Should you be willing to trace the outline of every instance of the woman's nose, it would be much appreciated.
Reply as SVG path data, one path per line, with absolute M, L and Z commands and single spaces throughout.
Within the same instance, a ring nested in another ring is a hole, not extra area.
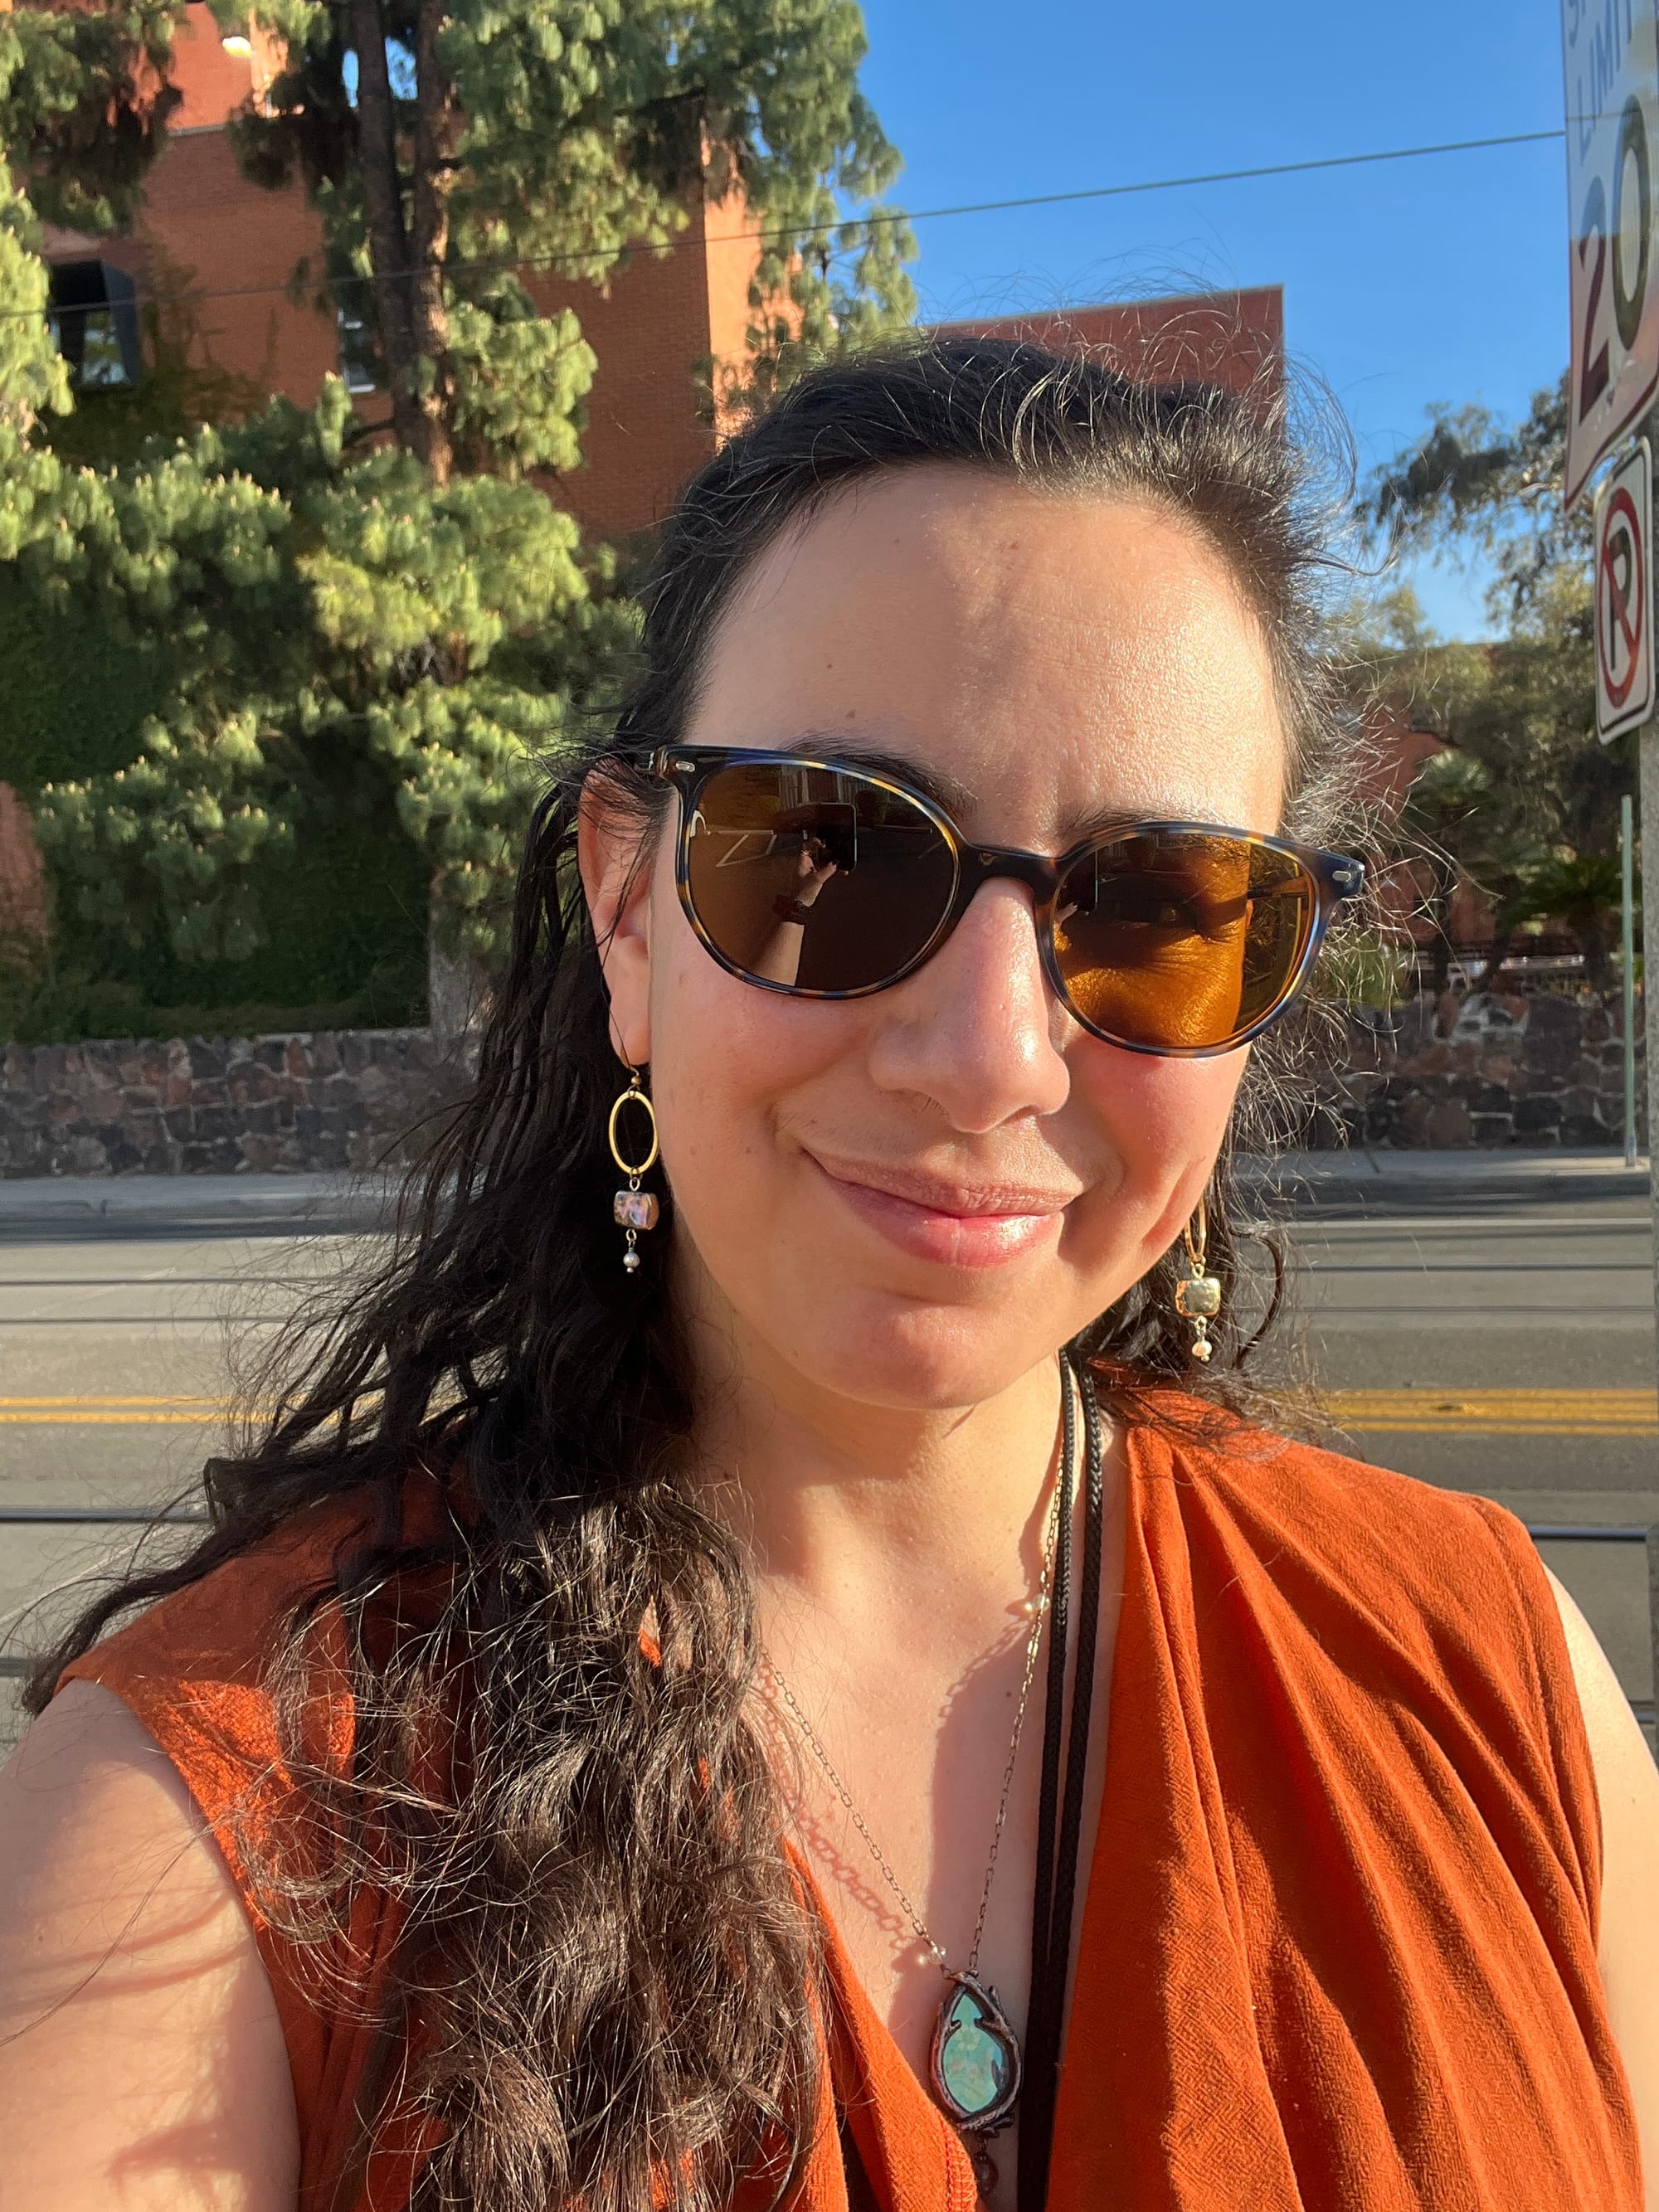
M 1060 1048 L 1069 1018 L 1047 986 L 1030 894 L 1018 884 L 1000 880 L 981 889 L 946 943 L 916 973 L 872 1003 L 880 1010 L 871 1051 L 872 1073 L 880 1088 L 919 1093 L 937 1101 L 960 1131 L 983 1133 L 1027 1114 L 1054 1114 L 1069 1094 L 1069 1072 Z

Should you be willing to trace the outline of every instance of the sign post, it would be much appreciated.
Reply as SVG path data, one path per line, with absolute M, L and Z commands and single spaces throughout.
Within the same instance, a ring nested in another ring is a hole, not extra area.
M 1632 1170 L 1638 1165 L 1638 1145 L 1637 1131 L 1634 1015 L 1633 887 L 1633 807 L 1632 795 L 1627 792 L 1621 796 L 1620 814 L 1621 905 L 1621 1038 L 1623 1048 L 1625 1166 Z
M 1659 0 L 1613 0 L 1607 6 L 1561 0 L 1569 203 L 1571 339 L 1565 500 L 1576 501 L 1600 461 L 1631 431 L 1659 428 L 1659 253 L 1655 252 L 1655 202 L 1659 174 Z M 1609 486 L 1597 519 L 1597 728 L 1603 738 L 1637 726 L 1644 883 L 1654 889 L 1644 902 L 1644 1026 L 1648 1083 L 1648 1153 L 1652 1161 L 1659 1133 L 1659 723 L 1653 720 L 1652 589 L 1639 572 L 1650 562 L 1651 460 L 1632 455 L 1614 478 L 1639 465 L 1649 500 L 1645 523 L 1637 494 L 1613 514 Z M 1659 1268 L 1659 1191 L 1656 1191 L 1656 1263 Z M 1640 714 L 1631 710 L 1645 689 L 1649 698 Z M 1626 564 L 1626 538 L 1640 560 Z M 1659 1327 L 1659 1275 L 1656 1272 L 1656 1323 Z
M 1596 729 L 1603 744 L 1632 727 L 1640 729 L 1644 836 L 1659 818 L 1645 804 L 1650 755 L 1659 750 L 1659 725 L 1652 721 L 1656 695 L 1655 622 L 1652 463 L 1650 445 L 1644 437 L 1633 447 L 1602 483 L 1596 501 L 1594 533 Z M 1622 969 L 1626 1165 L 1636 1166 L 1632 910 L 1633 891 L 1633 840 L 1631 798 L 1626 793 L 1621 804 Z M 1649 1016 L 1650 1066 L 1659 1065 L 1651 1056 L 1652 1018 Z M 1651 944 L 1644 916 L 1644 944 L 1650 957 Z M 1659 1324 L 1659 1280 L 1656 1278 L 1656 1315 Z M 1659 967 L 1645 970 L 1659 978 Z

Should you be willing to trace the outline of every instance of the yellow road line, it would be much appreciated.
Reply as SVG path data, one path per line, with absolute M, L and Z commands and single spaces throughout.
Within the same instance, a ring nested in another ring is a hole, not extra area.
M 1516 1389 L 1492 1390 L 1422 1388 L 1331 1392 L 1322 1401 L 1343 1427 L 1363 1433 L 1448 1433 L 1508 1435 L 1645 1436 L 1659 1434 L 1659 1395 L 1645 1389 Z
M 105 1397 L 63 1395 L 35 1397 L 0 1397 L 0 1425 L 199 1425 L 224 1417 L 228 1401 L 212 1397 L 161 1396 Z
M 1607 1423 L 1495 1422 L 1412 1421 L 1404 1418 L 1345 1422 L 1341 1425 L 1352 1434 L 1370 1435 L 1425 1434 L 1473 1437 L 1659 1437 L 1659 1422 L 1639 1425 Z
M 1586 1436 L 1638 1437 L 1659 1435 L 1659 1398 L 1653 1390 L 1511 1389 L 1495 1390 L 1416 1388 L 1341 1390 L 1323 1394 L 1319 1401 L 1340 1425 L 1357 1433 Z M 64 1395 L 36 1397 L 0 1396 L 0 1425 L 206 1425 L 226 1418 L 230 1402 L 210 1396 Z
M 66 1425 L 178 1425 L 198 1427 L 214 1419 L 212 1415 L 161 1411 L 140 1412 L 82 1410 L 33 1413 L 0 1409 L 0 1425 L 37 1425 L 52 1427 Z

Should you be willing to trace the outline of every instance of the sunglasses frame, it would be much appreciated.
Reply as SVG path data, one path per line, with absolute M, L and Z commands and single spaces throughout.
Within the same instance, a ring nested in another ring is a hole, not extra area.
M 790 997 L 823 1001 L 856 1000 L 894 987 L 918 971 L 953 932 L 984 883 L 1001 878 L 1020 882 L 1030 893 L 1044 976 L 1061 1004 L 1085 1032 L 1119 1048 L 1157 1058 L 1216 1058 L 1250 1042 L 1288 1009 L 1307 980 L 1338 905 L 1360 893 L 1366 876 L 1363 861 L 1261 832 L 1184 820 L 1152 819 L 1127 823 L 1094 835 L 1054 858 L 1021 848 L 979 844 L 965 836 L 940 805 L 902 780 L 858 763 L 796 753 L 691 744 L 658 748 L 648 759 L 647 773 L 674 787 L 681 800 L 675 851 L 675 879 L 679 902 L 699 941 L 720 968 L 752 987 Z M 881 981 L 842 991 L 806 988 L 753 975 L 723 953 L 697 914 L 690 881 L 690 830 L 699 794 L 712 777 L 729 768 L 770 766 L 848 776 L 902 799 L 935 824 L 952 857 L 956 878 L 951 900 L 926 945 Z M 1060 971 L 1054 939 L 1055 908 L 1065 878 L 1085 858 L 1129 837 L 1151 833 L 1224 837 L 1274 851 L 1297 864 L 1313 887 L 1312 919 L 1282 991 L 1266 1012 L 1223 1044 L 1156 1046 L 1116 1035 L 1086 1018 L 1073 1002 Z

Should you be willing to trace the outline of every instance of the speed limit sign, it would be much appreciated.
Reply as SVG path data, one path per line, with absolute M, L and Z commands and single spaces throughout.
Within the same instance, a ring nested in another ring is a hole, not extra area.
M 1570 504 L 1581 492 L 1597 463 L 1629 429 L 1659 391 L 1659 267 L 1652 240 L 1659 167 L 1659 0 L 1562 0 L 1569 192 L 1571 356 L 1565 495 Z
M 1651 571 L 1652 471 L 1650 447 L 1644 440 L 1614 471 L 1599 493 L 1595 514 L 1595 615 L 1596 643 L 1596 727 L 1603 741 L 1649 720 L 1654 702 L 1653 593 Z

